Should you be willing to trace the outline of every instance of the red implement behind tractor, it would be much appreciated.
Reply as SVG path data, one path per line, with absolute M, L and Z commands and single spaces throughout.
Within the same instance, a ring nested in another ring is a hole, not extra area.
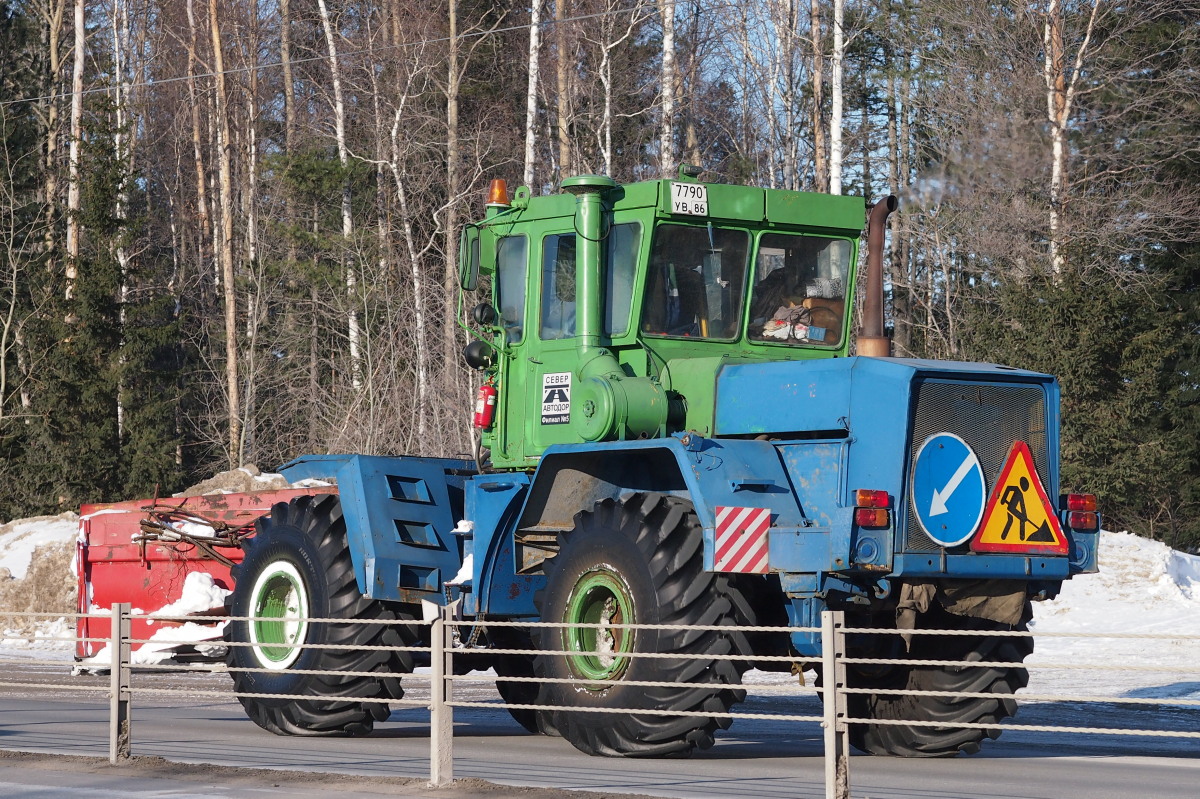
M 184 600 L 185 586 L 191 573 L 212 576 L 192 583 L 229 591 L 233 586 L 229 568 L 242 560 L 241 539 L 253 534 L 255 520 L 269 513 L 273 505 L 307 495 L 336 492 L 336 487 L 303 488 L 84 505 L 81 509 L 80 528 L 77 546 L 78 609 L 80 613 L 105 613 L 116 603 L 130 603 L 137 613 L 178 612 L 170 609 Z M 78 619 L 76 659 L 93 658 L 105 645 L 111 630 L 110 620 L 101 615 Z M 133 619 L 132 639 L 143 642 L 184 621 Z M 211 608 L 191 608 L 184 613 L 202 622 L 205 615 L 221 615 L 225 610 L 219 605 Z M 214 626 L 213 639 L 220 639 L 220 631 Z M 134 643 L 135 653 L 147 644 Z

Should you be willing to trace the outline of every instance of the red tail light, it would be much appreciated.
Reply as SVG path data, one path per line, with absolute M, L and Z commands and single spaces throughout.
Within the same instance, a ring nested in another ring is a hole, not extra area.
M 857 508 L 855 511 L 855 521 L 857 525 L 862 528 L 885 528 L 889 526 L 890 520 L 890 513 L 888 509 L 884 508 Z
M 863 508 L 886 508 L 890 507 L 890 498 L 888 492 L 880 490 L 858 489 L 856 492 L 856 505 Z
M 864 489 L 858 489 L 855 493 L 856 504 L 855 515 L 855 524 L 861 528 L 887 528 L 890 524 L 890 497 L 887 491 Z
M 1070 528 L 1081 532 L 1085 531 L 1089 532 L 1097 530 L 1099 526 L 1098 516 L 1095 512 L 1085 511 L 1070 511 L 1068 518 L 1068 524 Z
M 1088 494 L 1069 494 L 1067 497 L 1067 510 L 1074 511 L 1090 512 L 1095 513 L 1098 509 L 1096 496 Z

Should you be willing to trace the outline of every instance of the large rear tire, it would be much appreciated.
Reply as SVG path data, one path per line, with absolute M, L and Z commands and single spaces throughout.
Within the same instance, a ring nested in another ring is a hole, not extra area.
M 946 692 L 993 693 L 1010 695 L 1003 698 L 854 694 L 848 694 L 848 711 L 852 717 L 886 720 L 946 722 L 946 726 L 895 724 L 851 724 L 850 744 L 870 754 L 912 757 L 945 757 L 978 752 L 983 740 L 998 738 L 1000 729 L 955 727 L 955 723 L 997 724 L 1017 713 L 1016 691 L 1028 684 L 1028 670 L 1022 666 L 992 667 L 971 666 L 972 662 L 1022 663 L 1033 650 L 1032 637 L 988 635 L 997 630 L 1027 630 L 1025 622 L 1015 627 L 952 614 L 936 606 L 918 616 L 917 629 L 979 630 L 979 635 L 954 636 L 912 635 L 911 651 L 904 653 L 902 645 L 885 656 L 906 659 L 959 661 L 957 666 L 894 666 L 879 674 L 860 669 L 851 671 L 847 678 L 853 687 Z M 855 657 L 885 657 L 878 647 L 896 647 L 899 635 L 877 635 L 853 647 Z
M 262 728 L 281 735 L 363 735 L 390 714 L 387 704 L 362 699 L 401 699 L 400 673 L 412 671 L 412 653 L 337 647 L 410 645 L 415 638 L 414 626 L 381 623 L 401 618 L 380 603 L 364 598 L 357 587 L 338 496 L 324 495 L 275 504 L 269 516 L 258 521 L 255 536 L 246 541 L 244 561 L 232 570 L 236 585 L 228 606 L 230 616 L 259 617 L 260 621 L 232 620 L 226 628 L 225 640 L 242 646 L 230 646 L 227 660 L 237 693 L 313 696 L 314 700 L 247 696 L 238 697 L 250 718 Z M 336 618 L 355 623 L 309 622 L 306 618 Z M 301 674 L 302 669 L 331 673 Z
M 633 630 L 603 627 L 537 628 L 537 647 L 545 652 L 533 660 L 537 677 L 579 681 L 543 684 L 539 703 L 562 708 L 551 713 L 553 727 L 582 752 L 610 756 L 684 756 L 713 744 L 715 730 L 729 727 L 730 718 L 718 716 L 637 715 L 639 708 L 721 714 L 746 695 L 737 687 L 752 655 L 745 634 L 732 630 Z M 547 586 L 535 598 L 543 621 L 608 625 L 637 624 L 734 626 L 752 624 L 747 603 L 728 576 L 703 570 L 703 532 L 689 502 L 656 494 L 635 494 L 621 501 L 605 500 L 575 517 L 575 529 L 559 536 L 559 552 L 545 563 Z M 681 655 L 667 658 L 624 657 L 624 653 L 656 653 Z M 637 680 L 673 685 L 648 687 L 627 684 Z M 590 712 L 607 708 L 631 708 L 633 712 Z M 742 655 L 744 659 L 716 659 L 725 655 Z M 675 686 L 679 683 L 702 683 L 699 687 Z

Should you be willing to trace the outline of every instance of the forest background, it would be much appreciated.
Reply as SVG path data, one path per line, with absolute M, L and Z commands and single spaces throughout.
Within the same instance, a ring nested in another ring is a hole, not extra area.
M 1100 494 L 1110 529 L 1125 527 L 1183 549 L 1200 546 L 1200 0 L 532 0 L 374 0 L 0 0 L 0 519 L 75 509 L 81 503 L 169 493 L 232 464 L 277 465 L 298 454 L 335 451 L 453 455 L 474 451 L 469 424 L 474 375 L 461 363 L 462 336 L 455 325 L 457 234 L 463 220 L 482 216 L 484 186 L 497 176 L 547 194 L 566 175 L 603 172 L 622 182 L 674 174 L 680 161 L 702 166 L 707 180 L 901 198 L 886 251 L 889 322 L 898 354 L 998 362 L 1057 374 L 1063 384 L 1063 488 Z

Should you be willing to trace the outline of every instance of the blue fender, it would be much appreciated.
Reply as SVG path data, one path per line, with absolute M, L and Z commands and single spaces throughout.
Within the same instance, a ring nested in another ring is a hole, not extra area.
M 476 468 L 474 461 L 412 457 L 387 457 L 350 454 L 346 455 L 308 455 L 294 460 L 279 469 L 289 481 L 316 478 L 332 478 L 337 480 L 350 551 L 360 592 L 369 598 L 417 604 L 424 600 L 444 603 L 444 583 L 457 575 L 463 560 L 463 540 L 456 530 L 456 522 L 464 517 L 464 481 Z
M 828 496 L 836 493 L 840 481 L 837 466 L 812 479 L 822 485 L 795 486 L 775 444 L 767 441 L 731 439 L 713 440 L 689 433 L 662 439 L 551 446 L 543 455 L 518 522 L 519 529 L 570 530 L 575 512 L 589 509 L 598 501 L 640 491 L 665 493 L 690 500 L 704 532 L 705 568 L 712 569 L 717 506 L 767 508 L 771 517 L 770 556 L 772 570 L 816 572 L 841 567 L 837 561 L 849 548 L 850 510 L 825 503 L 825 523 L 819 524 L 801 505 L 802 498 L 819 490 Z

